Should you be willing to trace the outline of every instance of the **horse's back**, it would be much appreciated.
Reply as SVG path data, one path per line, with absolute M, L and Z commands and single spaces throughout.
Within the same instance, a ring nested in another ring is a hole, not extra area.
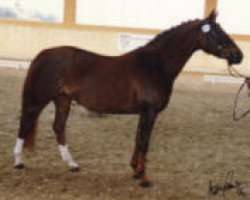
M 31 70 L 33 70 L 32 67 L 35 68 L 44 68 L 42 69 L 48 68 L 48 70 L 52 70 L 54 69 L 63 71 L 63 69 L 66 73 L 68 69 L 73 70 L 75 66 L 76 67 L 83 68 L 87 66 L 88 65 L 93 64 L 98 57 L 102 57 L 100 55 L 84 50 L 75 47 L 67 46 L 63 46 L 59 47 L 56 47 L 48 49 L 46 49 L 40 52 L 35 58 L 31 66 Z M 83 62 L 87 65 L 81 65 L 80 67 L 79 63 L 83 63 Z

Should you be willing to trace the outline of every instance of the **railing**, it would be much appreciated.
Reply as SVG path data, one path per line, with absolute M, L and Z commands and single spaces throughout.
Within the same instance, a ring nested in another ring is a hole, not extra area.
M 21 69 L 27 69 L 29 67 L 30 63 L 31 62 L 27 60 L 27 61 L 22 60 L 6 59 L 0 59 L 0 67 L 12 68 Z

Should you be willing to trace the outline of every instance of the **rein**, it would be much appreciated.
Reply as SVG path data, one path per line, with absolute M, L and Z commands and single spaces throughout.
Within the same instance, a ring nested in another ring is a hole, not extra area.
M 250 79 L 250 77 L 240 73 L 235 69 L 232 66 L 231 68 L 228 64 L 228 68 L 229 74 L 233 77 L 240 77 L 245 79 L 245 80 L 240 86 L 236 94 L 235 101 L 234 99 L 233 114 L 233 120 L 236 121 L 237 121 L 243 118 L 250 113 L 250 109 L 249 109 L 239 116 L 237 116 L 236 111 L 236 109 L 238 101 L 239 96 L 244 87 L 247 83 L 246 79 Z

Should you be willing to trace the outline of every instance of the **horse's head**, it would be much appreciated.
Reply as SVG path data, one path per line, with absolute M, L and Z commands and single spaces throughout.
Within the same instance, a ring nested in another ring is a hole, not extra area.
M 243 55 L 241 51 L 234 41 L 232 40 L 220 26 L 217 22 L 216 24 L 216 19 L 217 15 L 215 11 L 212 11 L 208 17 L 201 21 L 199 28 L 200 35 L 199 39 L 200 43 L 200 48 L 206 52 L 207 53 L 212 54 L 220 58 L 226 59 L 229 65 L 235 64 L 239 64 L 242 61 Z

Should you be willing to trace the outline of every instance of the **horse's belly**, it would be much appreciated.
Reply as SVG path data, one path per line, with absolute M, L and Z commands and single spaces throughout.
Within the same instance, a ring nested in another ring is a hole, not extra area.
M 98 112 L 103 113 L 137 113 L 139 105 L 138 104 L 135 100 L 134 96 L 130 94 L 131 93 L 127 90 L 120 91 L 112 90 L 103 90 L 97 91 L 99 90 L 94 90 L 88 91 L 80 90 L 80 91 L 75 94 L 74 93 L 74 98 L 77 102 L 78 103 L 89 110 Z

